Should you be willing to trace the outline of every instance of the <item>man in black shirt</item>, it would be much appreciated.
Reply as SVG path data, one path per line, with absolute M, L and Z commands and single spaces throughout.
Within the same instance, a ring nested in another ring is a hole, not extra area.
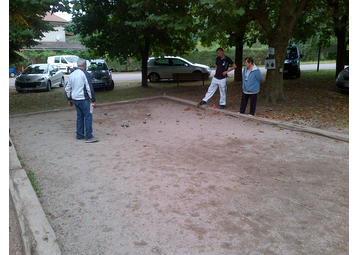
M 211 83 L 205 96 L 202 100 L 198 105 L 199 106 L 206 104 L 209 99 L 214 95 L 217 89 L 218 88 L 219 88 L 220 96 L 220 109 L 224 109 L 226 105 L 226 101 L 227 81 L 227 73 L 231 71 L 237 67 L 236 65 L 229 57 L 225 56 L 224 51 L 222 48 L 218 48 L 216 52 L 218 56 L 216 60 L 216 71 L 215 75 L 212 79 Z M 230 64 L 232 67 L 228 70 Z

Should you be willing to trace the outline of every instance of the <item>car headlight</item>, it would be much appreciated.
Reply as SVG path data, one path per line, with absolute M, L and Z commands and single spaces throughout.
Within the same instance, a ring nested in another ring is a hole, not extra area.
M 209 67 L 206 69 L 208 73 L 211 73 L 211 69 Z
M 41 81 L 42 81 L 46 79 L 45 77 L 41 77 L 36 80 Z
M 287 60 L 287 58 L 284 62 L 284 64 L 288 64 L 291 63 L 291 60 Z

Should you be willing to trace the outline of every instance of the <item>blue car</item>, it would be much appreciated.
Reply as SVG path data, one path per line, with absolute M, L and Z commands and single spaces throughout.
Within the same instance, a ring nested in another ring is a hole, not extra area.
M 9 77 L 14 78 L 17 74 L 17 70 L 15 68 L 11 67 L 9 69 Z

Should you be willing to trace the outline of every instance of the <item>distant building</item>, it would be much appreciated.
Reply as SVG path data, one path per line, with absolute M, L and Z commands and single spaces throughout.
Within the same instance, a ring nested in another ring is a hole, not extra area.
M 44 33 L 44 37 L 40 40 L 40 44 L 31 47 L 23 50 L 86 50 L 87 48 L 80 43 L 76 42 L 66 42 L 66 36 L 73 36 L 73 34 L 65 32 L 65 25 L 69 24 L 69 22 L 63 19 L 55 14 L 47 13 L 44 19 L 54 26 L 55 31 L 51 31 L 47 33 Z

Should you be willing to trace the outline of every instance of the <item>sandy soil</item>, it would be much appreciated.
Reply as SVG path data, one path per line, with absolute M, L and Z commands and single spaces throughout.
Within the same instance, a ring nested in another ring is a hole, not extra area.
M 97 107 L 94 111 L 94 135 L 101 139 L 98 143 L 89 144 L 75 140 L 76 110 L 10 117 L 11 135 L 18 154 L 22 156 L 27 168 L 35 172 L 42 189 L 41 204 L 59 240 L 63 254 L 328 254 L 348 254 L 349 243 L 348 192 L 348 160 L 349 144 L 331 139 L 261 124 L 253 121 L 230 117 L 218 112 L 211 112 L 173 102 L 158 99 Z M 120 127 L 128 122 L 129 127 Z

